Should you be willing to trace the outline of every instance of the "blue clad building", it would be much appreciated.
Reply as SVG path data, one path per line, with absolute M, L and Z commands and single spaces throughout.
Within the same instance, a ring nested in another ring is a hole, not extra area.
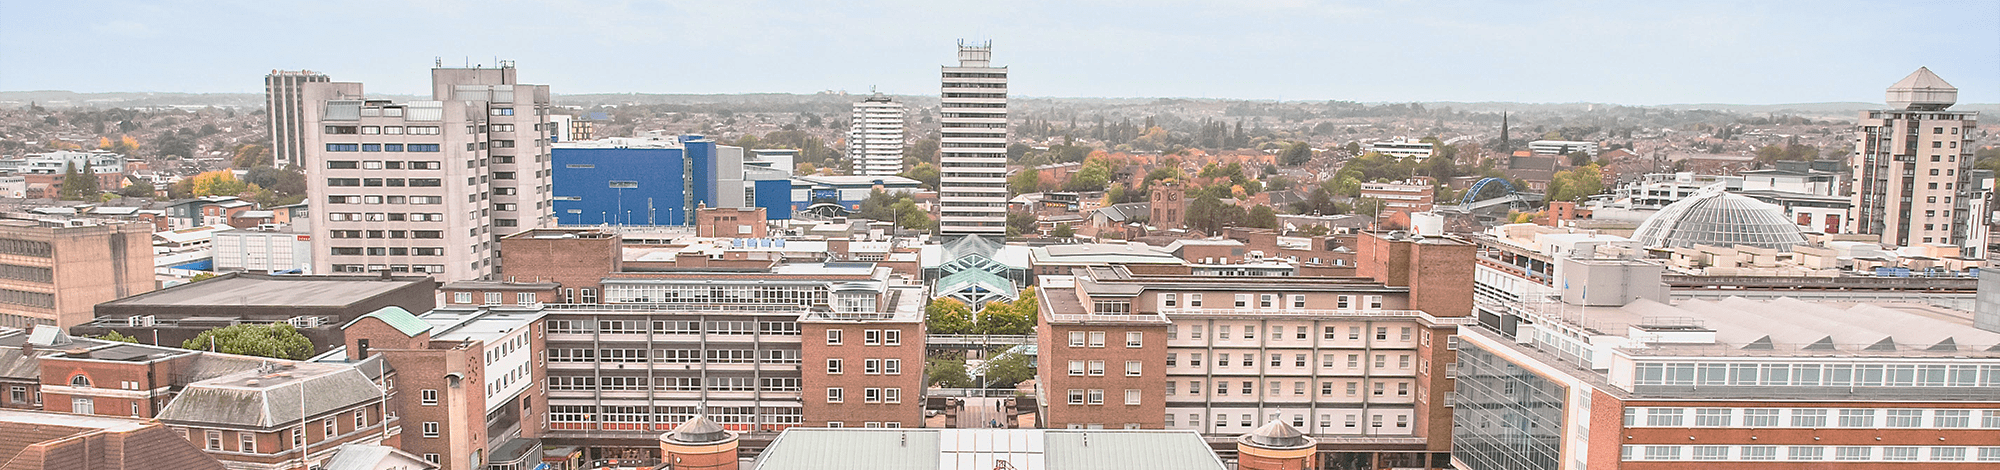
M 753 167 L 746 170 L 743 148 L 722 146 L 702 136 L 667 136 L 656 134 L 638 138 L 618 138 L 559 144 L 552 149 L 552 174 L 554 212 L 559 225 L 690 225 L 690 213 L 697 207 L 764 207 L 769 220 L 789 219 L 792 210 L 790 176 L 771 169 Z

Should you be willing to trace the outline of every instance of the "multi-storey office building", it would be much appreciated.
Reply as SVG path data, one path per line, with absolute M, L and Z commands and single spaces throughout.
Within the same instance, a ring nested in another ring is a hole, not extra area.
M 1006 173 L 1007 119 L 1007 68 L 991 66 L 991 42 L 970 44 L 961 41 L 958 50 L 959 65 L 942 68 L 940 188 L 940 233 L 945 236 L 977 235 L 1004 236 L 1007 205 Z
M 1742 299 L 1667 301 L 1664 289 L 1642 289 L 1626 303 L 1595 307 L 1580 296 L 1565 295 L 1559 300 L 1513 302 L 1460 333 L 1453 464 L 1462 469 L 1625 469 L 1985 468 L 2000 462 L 2000 387 L 2000 335 L 1973 328 L 1971 314 L 1929 306 L 1897 304 L 1811 303 L 1790 298 L 1758 301 Z M 1659 284 L 1657 271 L 1627 270 L 1620 274 L 1594 273 L 1590 279 L 1625 285 Z
M 331 81 L 327 75 L 310 71 L 290 71 L 274 70 L 265 77 L 268 123 L 271 136 L 271 149 L 274 167 L 283 168 L 292 167 L 301 164 L 304 151 L 304 116 L 308 109 L 303 90 L 306 83 L 325 83 Z
M 1973 164 L 1972 131 L 1977 127 L 1977 112 L 1946 110 L 1956 102 L 1957 89 L 1924 67 L 1888 88 L 1886 100 L 1892 109 L 1861 112 L 1856 131 L 1855 154 L 1851 155 L 1853 212 L 1848 219 L 1855 225 L 1853 233 L 1882 235 L 1881 242 L 1902 246 L 1930 243 L 1960 244 L 1965 242 L 1967 221 L 1978 221 L 1985 215 L 1968 212 L 1969 197 L 1980 192 L 1971 179 Z
M 1072 276 L 1044 276 L 1040 287 L 1043 312 L 1038 332 L 1043 421 L 1047 427 L 1110 427 L 1188 429 L 1214 436 L 1237 436 L 1277 420 L 1311 434 L 1342 438 L 1322 440 L 1319 449 L 1335 461 L 1368 461 L 1373 465 L 1442 467 L 1442 453 L 1450 448 L 1451 413 L 1444 397 L 1451 391 L 1449 342 L 1470 311 L 1471 245 L 1454 239 L 1404 239 L 1363 233 L 1360 246 L 1367 278 L 1301 277 L 1260 278 L 1254 285 L 1226 276 L 1136 275 L 1123 266 L 1077 268 Z
M 433 100 L 401 103 L 363 99 L 361 83 L 304 83 L 304 152 L 311 215 L 319 220 L 311 224 L 315 273 L 380 271 L 432 273 L 445 282 L 485 278 L 498 272 L 497 238 L 520 230 L 552 224 L 548 131 L 549 87 L 517 83 L 513 65 L 504 62 L 500 68 L 433 68 Z
M 904 105 L 893 101 L 879 92 L 853 106 L 848 145 L 848 153 L 853 165 L 852 174 L 872 176 L 890 176 L 900 174 L 903 170 L 903 161 L 906 111 Z
M 774 432 L 791 426 L 916 427 L 921 423 L 923 333 L 921 320 L 922 288 L 892 279 L 889 268 L 869 263 L 781 264 L 760 269 L 727 269 L 600 273 L 601 298 L 576 298 L 590 303 L 548 305 L 548 431 L 542 437 L 548 443 L 587 446 L 590 458 L 657 458 L 658 435 L 701 413 L 730 430 L 751 433 Z
M 152 223 L 76 219 L 64 221 L 0 219 L 0 326 L 28 328 L 38 325 L 52 325 L 65 328 L 91 321 L 93 308 L 96 304 L 150 291 L 156 288 L 153 272 Z

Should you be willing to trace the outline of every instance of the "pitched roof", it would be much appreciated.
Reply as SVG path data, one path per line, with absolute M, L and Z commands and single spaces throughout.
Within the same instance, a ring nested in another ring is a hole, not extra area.
M 1907 89 L 1944 89 L 1957 90 L 1957 88 L 1949 84 L 1926 67 L 1921 67 L 1911 74 L 1891 86 L 1890 90 Z
M 350 444 L 340 445 L 335 454 L 318 467 L 323 470 L 375 470 L 379 468 L 409 468 L 421 470 L 429 470 L 439 468 L 438 464 L 431 463 L 418 456 L 389 446 L 369 444 Z M 400 466 L 385 466 L 385 463 L 402 465 Z
M 29 469 L 81 468 L 80 463 L 89 462 L 88 468 L 116 470 L 134 469 L 223 470 L 222 464 L 161 424 L 139 419 L 19 410 L 0 410 L 0 461 L 4 470 Z
M 395 306 L 388 306 L 359 317 L 343 326 L 344 329 L 363 319 L 375 318 L 395 328 L 406 335 L 412 337 L 430 330 L 432 326 L 427 322 L 419 318 L 403 308 Z
M 382 391 L 364 374 L 348 364 L 291 363 L 292 368 L 269 373 L 263 370 L 243 371 L 191 384 L 160 413 L 158 419 L 171 423 L 194 423 L 256 429 L 273 429 L 311 417 L 339 411 L 382 398 Z

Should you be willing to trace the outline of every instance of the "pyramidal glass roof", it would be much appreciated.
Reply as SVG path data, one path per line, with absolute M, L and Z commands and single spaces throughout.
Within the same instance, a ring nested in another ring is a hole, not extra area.
M 1806 243 L 1799 227 L 1785 216 L 1782 208 L 1747 197 L 1728 193 L 1718 184 L 1703 189 L 1685 199 L 1667 206 L 1640 224 L 1634 234 L 1633 239 L 1649 247 L 1683 248 L 1698 245 L 1732 246 L 1741 245 L 1780 250 Z

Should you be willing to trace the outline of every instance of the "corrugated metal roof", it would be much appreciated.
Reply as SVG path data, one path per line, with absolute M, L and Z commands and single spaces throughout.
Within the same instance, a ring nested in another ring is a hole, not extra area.
M 1154 470 L 1222 470 L 1227 468 L 1199 435 L 1192 431 L 1088 430 L 1053 430 L 1047 433 L 1044 459 L 1046 468 L 1054 470 L 1132 468 Z
M 875 429 L 819 429 L 789 428 L 768 446 L 751 468 L 758 470 L 801 469 L 832 470 L 940 470 L 938 435 L 935 431 Z

